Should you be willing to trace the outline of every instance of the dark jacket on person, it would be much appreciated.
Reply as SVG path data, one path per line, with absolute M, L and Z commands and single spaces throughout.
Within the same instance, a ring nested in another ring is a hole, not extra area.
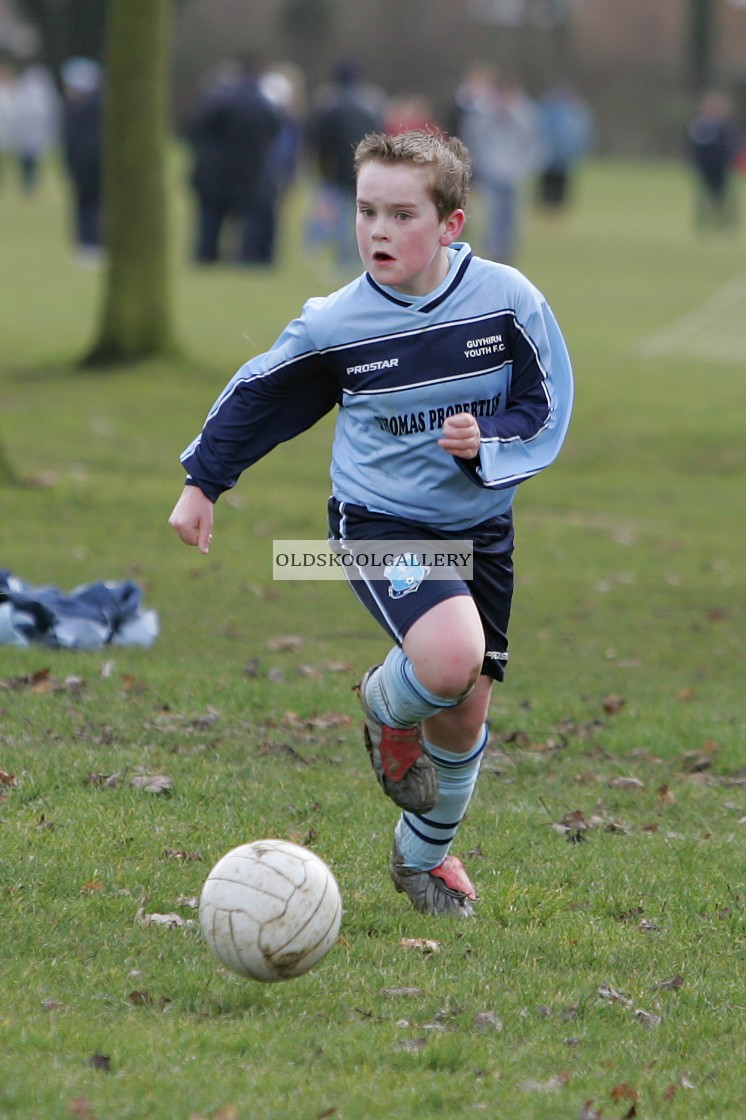
M 240 207 L 252 204 L 269 189 L 270 156 L 281 127 L 281 112 L 261 91 L 255 78 L 247 77 L 234 84 L 221 86 L 206 95 L 197 107 L 187 131 L 193 150 L 192 185 L 203 200 L 219 205 Z
M 63 112 L 63 146 L 65 161 L 71 178 L 80 192 L 86 195 L 96 195 L 100 190 L 101 183 L 102 115 L 102 97 L 99 89 L 67 98 Z

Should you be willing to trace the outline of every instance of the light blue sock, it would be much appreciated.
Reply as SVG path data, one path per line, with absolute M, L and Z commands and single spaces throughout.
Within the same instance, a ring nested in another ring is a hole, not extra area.
M 464 698 L 442 698 L 428 691 L 417 678 L 411 662 L 399 647 L 394 646 L 381 664 L 368 678 L 365 693 L 366 702 L 380 721 L 389 726 L 402 728 L 414 726 L 443 709 L 455 706 Z
M 395 832 L 396 845 L 406 867 L 429 870 L 440 865 L 448 853 L 471 799 L 477 779 L 483 752 L 488 740 L 488 730 L 485 724 L 473 749 L 465 755 L 442 750 L 426 741 L 426 745 L 438 771 L 439 783 L 439 796 L 435 807 L 423 816 L 405 811 L 398 821 Z

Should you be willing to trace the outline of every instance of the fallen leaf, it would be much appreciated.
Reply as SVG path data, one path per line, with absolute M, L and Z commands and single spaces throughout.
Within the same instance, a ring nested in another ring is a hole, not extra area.
M 632 1007 L 632 1000 L 624 996 L 610 985 L 603 984 L 598 987 L 597 992 L 600 997 L 611 1002 L 620 1002 L 628 1007 Z
M 127 997 L 130 1004 L 135 1007 L 149 1006 L 152 1003 L 151 998 L 148 992 L 144 990 L 133 990 Z
M 620 833 L 628 835 L 632 833 L 633 827 L 626 823 L 617 819 L 612 819 L 605 824 L 605 831 L 612 833 Z
M 18 780 L 15 776 L 0 769 L 0 786 L 4 786 L 8 788 L 17 788 L 18 784 Z
M 121 779 L 121 774 L 116 774 L 90 773 L 85 777 L 84 782 L 96 786 L 104 786 L 108 788 L 113 788 L 118 784 Z
M 158 794 L 167 794 L 173 789 L 174 783 L 172 779 L 165 775 L 137 775 L 131 779 L 130 784 L 134 787 L 143 791 Z
M 643 915 L 644 911 L 640 905 L 635 907 L 632 907 L 618 916 L 620 921 L 628 921 L 638 919 Z
M 418 1053 L 423 1049 L 427 1041 L 426 1037 L 420 1037 L 415 1039 L 405 1040 L 397 1044 L 396 1049 L 405 1052 Z
M 577 1120 L 602 1120 L 603 1115 L 602 1111 L 593 1107 L 593 1100 L 589 1100 L 584 1103 Z
M 286 635 L 273 638 L 267 641 L 267 648 L 273 652 L 278 652 L 293 651 L 302 648 L 304 642 L 302 637 L 298 635 Z
M 481 1031 L 493 1030 L 500 1033 L 503 1029 L 503 1023 L 498 1017 L 494 1011 L 485 1011 L 477 1013 L 474 1020 L 474 1024 L 477 1029 Z
M 635 1010 L 634 1015 L 635 1019 L 642 1024 L 650 1028 L 657 1027 L 662 1022 L 662 1018 L 659 1016 L 639 1008 Z
M 168 928 L 185 927 L 193 927 L 197 923 L 192 919 L 183 919 L 181 916 L 174 912 L 166 914 L 154 913 L 146 913 L 143 906 L 137 910 L 135 921 L 142 926 L 155 925 L 164 926 Z
M 89 1100 L 83 1096 L 79 1096 L 71 1099 L 68 1103 L 68 1110 L 71 1114 L 84 1120 L 95 1120 L 95 1114 L 92 1106 Z
M 617 694 L 611 694 L 606 696 L 602 702 L 603 710 L 608 714 L 613 715 L 618 714 L 626 703 L 625 699 Z
M 124 693 L 138 694 L 147 691 L 147 685 L 139 679 L 137 675 L 133 673 L 127 673 L 121 675 L 120 679 Z
M 638 1092 L 626 1083 L 622 1083 L 612 1088 L 610 1094 L 612 1099 L 617 1100 L 626 1100 L 624 1099 L 635 1101 L 638 1099 Z
M 630 776 L 621 776 L 611 780 L 609 783 L 610 788 L 625 789 L 645 789 L 644 784 L 640 779 Z
M 685 753 L 682 760 L 683 769 L 690 773 L 695 774 L 708 769 L 713 765 L 713 757 L 717 753 L 718 745 L 714 740 L 707 740 L 702 743 L 700 751 L 690 751 Z
M 25 688 L 32 688 L 37 684 L 46 680 L 49 676 L 50 672 L 49 668 L 45 668 L 28 674 L 9 678 L 0 681 L 0 688 L 7 690 L 19 690 Z
M 164 858 L 185 861 L 202 861 L 202 856 L 200 852 L 196 851 L 190 853 L 185 850 L 178 850 L 168 848 L 164 850 Z
M 93 1054 L 88 1063 L 96 1070 L 103 1072 L 111 1072 L 111 1059 L 109 1056 L 98 1053 Z
M 322 729 L 337 727 L 345 727 L 352 726 L 353 722 L 352 718 L 348 714 L 333 711 L 310 717 L 306 724 L 309 728 Z
M 436 940 L 424 938 L 404 938 L 399 941 L 400 948 L 418 950 L 427 953 L 434 953 L 440 951 L 440 943 Z
M 553 826 L 557 831 L 566 832 L 583 832 L 587 830 L 589 826 L 585 819 L 582 811 L 578 809 L 567 813 Z
M 220 719 L 220 713 L 210 707 L 206 713 L 189 719 L 186 724 L 187 728 L 198 731 L 205 730 L 217 723 Z
M 661 981 L 653 985 L 653 990 L 663 990 L 661 991 L 675 990 L 681 987 L 684 982 L 683 976 L 678 974 L 667 980 Z
M 322 675 L 321 670 L 314 666 L 309 664 L 303 664 L 298 666 L 297 672 L 298 670 L 299 675 L 307 679 L 319 679 Z
M 572 1075 L 568 1071 L 550 1076 L 546 1081 L 542 1082 L 533 1079 L 529 1079 L 516 1085 L 518 1089 L 525 1092 L 539 1091 L 544 1092 L 553 1092 L 558 1090 L 570 1081 Z
M 318 714 L 314 714 L 305 718 L 301 718 L 295 712 L 287 711 L 280 722 L 280 726 L 310 730 L 315 729 L 325 729 L 337 727 L 350 727 L 354 721 L 348 714 L 334 711 Z

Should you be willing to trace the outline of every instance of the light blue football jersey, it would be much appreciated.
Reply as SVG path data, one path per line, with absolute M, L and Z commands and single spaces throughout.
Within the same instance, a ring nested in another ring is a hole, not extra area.
M 209 413 L 202 432 L 182 455 L 188 482 L 197 485 L 213 500 L 236 483 L 241 472 L 277 445 L 310 427 L 333 408 L 338 408 L 331 460 L 332 491 L 337 500 L 449 530 L 462 530 L 508 510 L 518 484 L 541 471 L 555 459 L 565 438 L 572 410 L 573 382 L 570 359 L 556 320 L 542 294 L 516 269 L 476 257 L 464 242 L 450 248 L 450 270 L 440 286 L 425 296 L 415 297 L 379 285 L 366 273 L 328 297 L 310 299 L 268 352 L 252 358 L 231 379 Z M 478 459 L 467 461 L 446 454 L 437 444 L 444 418 L 462 410 L 475 415 L 483 438 Z

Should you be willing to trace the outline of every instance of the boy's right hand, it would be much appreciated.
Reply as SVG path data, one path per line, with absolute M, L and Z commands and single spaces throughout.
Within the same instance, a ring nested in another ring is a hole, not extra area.
M 185 544 L 197 547 L 203 554 L 207 554 L 212 540 L 212 532 L 214 508 L 212 502 L 197 486 L 186 485 L 169 518 L 169 524 Z

